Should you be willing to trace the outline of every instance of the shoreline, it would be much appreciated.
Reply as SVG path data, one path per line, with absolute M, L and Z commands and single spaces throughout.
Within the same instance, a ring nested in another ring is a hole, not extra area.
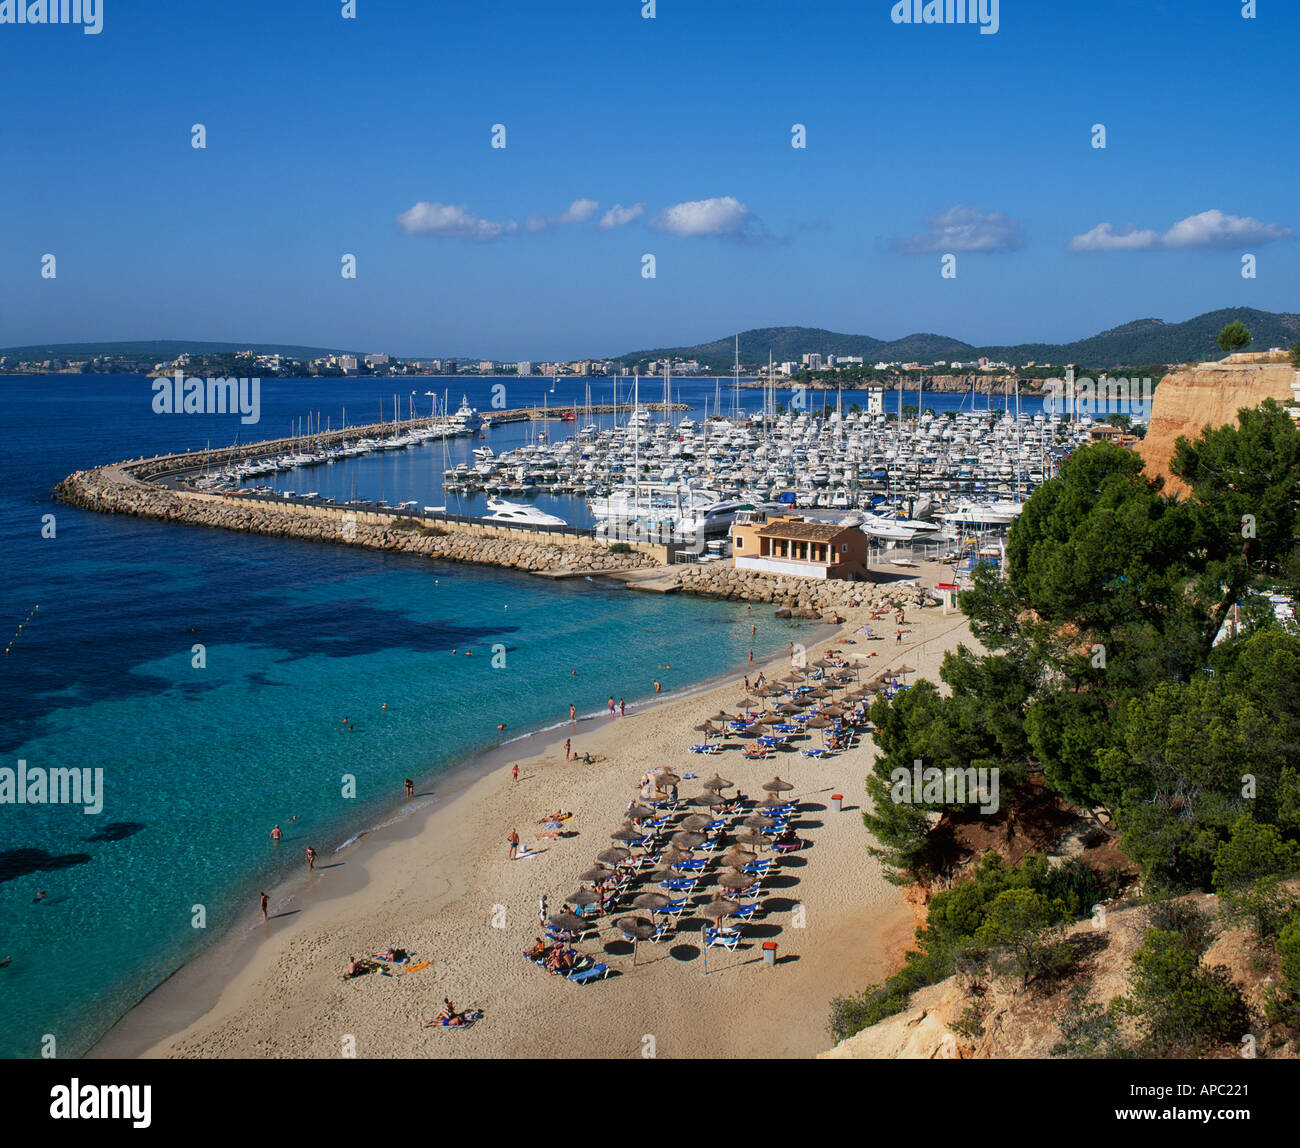
M 387 845 L 418 838 L 436 812 L 453 809 L 455 801 L 479 783 L 506 769 L 508 765 L 559 750 L 567 736 L 575 740 L 584 732 L 591 734 L 605 728 L 610 718 L 601 710 L 525 731 L 489 749 L 473 753 L 438 772 L 416 780 L 415 796 L 372 811 L 362 826 L 340 829 L 340 840 L 321 850 L 322 870 L 343 854 L 349 870 L 313 903 L 324 904 L 362 889 L 368 879 L 364 864 L 368 854 L 380 853 Z M 256 935 L 262 923 L 245 926 L 233 921 L 127 1007 L 81 1054 L 84 1059 L 140 1058 L 165 1040 L 179 1035 L 211 1010 L 226 987 L 256 955 L 263 942 Z M 627 718 L 639 716 L 660 704 L 674 704 L 740 680 L 745 669 L 730 668 L 668 694 L 628 703 Z M 316 897 L 305 873 L 276 884 L 269 892 L 271 919 L 300 911 L 308 896 Z M 831 639 L 839 627 L 809 621 L 810 649 Z M 766 669 L 774 654 L 765 662 L 757 657 L 753 666 Z
M 842 754 L 815 762 L 792 752 L 764 762 L 744 762 L 733 740 L 718 758 L 697 764 L 685 750 L 697 737 L 692 727 L 715 709 L 733 710 L 744 668 L 630 710 L 626 718 L 593 722 L 579 747 L 599 756 L 592 765 L 575 767 L 550 748 L 564 739 L 536 733 L 481 757 L 431 803 L 347 849 L 344 867 L 302 880 L 289 915 L 244 930 L 256 943 L 222 946 L 230 955 L 193 961 L 133 1008 L 94 1046 L 88 1056 L 333 1058 L 344 1034 L 360 1057 L 606 1058 L 640 1055 L 638 1042 L 653 1034 L 662 1057 L 811 1057 L 831 1045 L 824 1026 L 831 997 L 858 991 L 894 971 L 914 933 L 915 912 L 870 856 L 860 814 L 874 748 L 869 736 Z M 536 898 L 545 893 L 557 907 L 623 812 L 639 772 L 662 763 L 703 776 L 716 768 L 751 794 L 775 771 L 794 780 L 809 848 L 783 860 L 761 917 L 736 953 L 696 948 L 693 921 L 665 945 L 643 945 L 638 958 L 600 921 L 607 938 L 578 945 L 615 969 L 611 979 L 582 989 L 545 976 L 518 956 L 537 931 Z M 933 678 L 945 650 L 972 639 L 963 615 L 910 607 L 908 643 L 868 642 L 855 632 L 867 620 L 865 607 L 807 643 L 810 651 L 840 644 L 852 660 L 874 669 L 906 661 Z M 433 963 L 421 972 L 339 981 L 345 960 L 391 943 Z M 453 1039 L 424 1029 L 419 1018 L 434 1015 L 443 997 L 486 1008 L 487 1020 Z M 532 842 L 537 817 L 556 807 L 575 810 L 576 839 Z M 503 841 L 513 825 L 533 850 L 523 865 L 506 862 Z M 775 969 L 764 966 L 759 941 L 774 937 L 781 949 Z M 789 664 L 780 656 L 752 666 L 776 680 Z M 845 794 L 843 813 L 831 813 L 831 791 Z M 512 759 L 521 766 L 518 783 L 504 766 Z M 578 993 L 583 1025 L 571 1023 Z

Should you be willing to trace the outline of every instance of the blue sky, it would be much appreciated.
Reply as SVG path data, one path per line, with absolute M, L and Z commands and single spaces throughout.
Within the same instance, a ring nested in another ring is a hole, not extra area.
M 893 24 L 890 0 L 657 0 L 655 19 L 642 18 L 643 0 L 356 2 L 356 19 L 341 18 L 342 0 L 103 0 L 103 31 L 0 23 L 4 180 L 0 185 L 0 343 L 162 338 L 304 343 L 424 355 L 571 358 L 708 340 L 757 326 L 798 324 L 887 338 L 928 330 L 978 343 L 1075 339 L 1141 316 L 1177 321 L 1223 305 L 1300 310 L 1294 61 L 1300 5 L 1261 0 L 1256 19 L 1242 19 L 1240 0 L 1001 0 L 996 35 L 967 26 Z M 629 223 L 600 227 L 610 209 L 644 207 Z M 940 255 L 957 254 L 957 278 L 940 277 Z M 357 279 L 339 276 L 342 254 L 357 256 Z M 57 256 L 57 279 L 40 278 L 43 254 Z M 1257 255 L 1257 278 L 1241 278 L 1242 254 Z M 190 147 L 193 123 L 206 125 L 207 149 Z M 791 148 L 793 124 L 806 124 L 807 148 Z M 1091 147 L 1093 124 L 1106 125 L 1107 148 Z M 506 148 L 491 148 L 492 125 L 506 125 Z M 641 275 L 645 253 L 656 256 L 656 278 Z

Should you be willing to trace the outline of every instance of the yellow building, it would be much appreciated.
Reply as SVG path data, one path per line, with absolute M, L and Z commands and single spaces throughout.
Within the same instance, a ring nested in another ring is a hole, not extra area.
M 736 569 L 817 579 L 870 580 L 867 568 L 868 538 L 857 528 L 805 520 L 797 516 L 780 516 L 766 522 L 738 523 L 732 527 L 733 563 Z

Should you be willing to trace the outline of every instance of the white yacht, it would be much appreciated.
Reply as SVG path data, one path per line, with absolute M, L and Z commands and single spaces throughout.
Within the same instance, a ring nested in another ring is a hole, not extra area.
M 510 502 L 502 499 L 488 498 L 487 507 L 492 513 L 486 516 L 483 521 L 541 526 L 563 526 L 567 525 L 564 519 L 545 513 L 530 505 Z
M 463 394 L 461 406 L 449 417 L 452 424 L 466 430 L 474 430 L 479 428 L 483 421 L 477 410 L 469 405 L 467 395 Z

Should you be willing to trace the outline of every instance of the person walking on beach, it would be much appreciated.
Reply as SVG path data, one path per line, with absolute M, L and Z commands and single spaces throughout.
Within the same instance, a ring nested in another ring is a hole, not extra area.
M 269 898 L 267 892 L 263 891 L 260 894 L 260 906 L 261 912 L 265 921 L 269 921 L 268 912 Z
M 792 662 L 794 657 L 794 644 L 792 640 L 789 644 L 788 654 Z
M 412 779 L 407 778 L 404 782 L 404 791 L 406 797 L 412 797 L 414 790 L 414 784 Z
M 519 768 L 517 763 L 512 766 L 512 780 L 517 782 L 519 774 Z
M 314 864 L 317 854 L 313 847 L 307 845 L 305 852 L 305 857 L 310 871 L 314 871 Z
M 900 629 L 896 631 L 896 645 L 902 644 L 901 643 L 904 631 Z
M 748 664 L 752 665 L 754 658 L 754 652 L 752 648 L 749 651 L 748 660 Z
M 615 709 L 615 701 L 612 695 L 608 698 L 608 709 L 610 716 L 613 716 Z
M 279 825 L 276 823 L 270 833 L 271 839 L 276 842 L 280 841 L 282 837 L 282 831 Z
M 653 684 L 654 686 L 655 694 L 659 695 L 661 691 L 661 683 L 656 679 Z
M 756 624 L 751 624 L 751 638 L 756 637 Z
M 566 763 L 571 759 L 571 738 L 566 738 L 564 745 Z
M 574 705 L 570 703 L 570 721 L 573 722 L 576 720 L 576 709 Z
M 508 849 L 508 859 L 514 861 L 517 857 L 520 840 L 517 829 L 513 829 L 507 837 Z
M 545 893 L 539 900 L 539 909 L 538 918 L 540 926 L 545 927 L 547 921 L 548 899 Z
M 618 704 L 619 713 L 620 717 L 625 716 L 625 704 L 624 699 L 620 698 Z

